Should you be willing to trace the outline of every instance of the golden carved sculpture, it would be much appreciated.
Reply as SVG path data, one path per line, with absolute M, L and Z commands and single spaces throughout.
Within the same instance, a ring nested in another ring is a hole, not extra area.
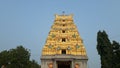
M 46 40 L 46 42 L 44 46 L 42 51 L 42 55 L 50 55 L 63 54 L 78 55 L 84 55 L 82 56 L 86 55 L 86 51 L 84 46 L 83 41 L 81 38 L 76 26 L 74 23 L 73 19 L 73 15 L 58 15 L 56 14 L 55 16 L 54 23 L 51 27 L 51 29 Z

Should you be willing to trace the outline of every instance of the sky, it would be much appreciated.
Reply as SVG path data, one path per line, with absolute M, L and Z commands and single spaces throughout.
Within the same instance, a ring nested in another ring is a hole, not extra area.
M 73 14 L 74 16 L 74 21 L 77 27 L 81 37 L 82 38 L 84 42 L 84 46 L 86 47 L 87 54 L 89 59 L 88 62 L 88 68 L 100 68 L 100 57 L 97 52 L 96 48 L 97 42 L 96 40 L 97 36 L 97 32 L 100 30 L 105 30 L 109 36 L 109 38 L 112 42 L 112 40 L 120 41 L 120 31 L 119 33 L 120 25 L 120 0 L 0 0 L 0 51 L 7 50 L 12 49 L 10 48 L 15 48 L 20 45 L 23 45 L 25 48 L 30 49 L 31 55 L 31 59 L 35 59 L 40 65 L 40 59 L 42 47 L 44 46 L 47 36 L 54 21 L 55 16 L 53 15 L 57 14 L 61 15 L 64 10 L 65 12 L 65 14 Z

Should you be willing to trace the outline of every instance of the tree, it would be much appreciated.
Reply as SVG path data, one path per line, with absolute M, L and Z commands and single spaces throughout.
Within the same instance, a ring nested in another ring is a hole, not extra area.
M 5 50 L 6 51 L 2 51 L 0 54 L 0 68 L 2 65 L 6 66 L 7 65 L 9 61 L 8 62 L 9 58 L 8 55 L 9 57 L 9 51 Z
M 101 32 L 100 30 L 97 35 L 97 49 L 99 56 L 100 54 L 101 60 L 101 68 L 112 68 L 113 67 L 111 63 L 112 61 L 112 46 L 107 34 L 106 33 L 105 31 Z
M 30 61 L 30 68 L 40 68 L 40 64 L 39 66 L 35 60 L 31 60 L 33 61 Z
M 114 41 L 113 40 L 112 46 L 113 44 L 113 60 L 114 68 L 120 68 L 120 60 L 119 62 L 120 58 L 120 44 L 118 42 Z
M 120 44 L 118 42 L 114 41 L 111 43 L 108 37 L 108 36 L 105 31 L 101 32 L 100 30 L 97 34 L 97 49 L 99 56 L 100 54 L 101 64 L 101 68 L 120 68 Z
M 22 46 L 18 46 L 14 49 L 11 49 L 7 51 L 7 50 L 1 52 L 0 55 L 0 67 L 3 65 L 7 68 L 39 68 L 39 65 L 36 63 L 38 62 L 33 61 L 35 62 L 31 61 L 30 60 L 30 54 L 29 50 L 25 48 Z M 36 66 L 36 67 L 32 67 L 32 66 Z M 38 67 L 37 66 L 38 65 Z
M 10 62 L 10 67 L 13 68 L 26 68 L 26 67 L 29 63 L 28 64 L 30 56 L 30 55 L 29 51 L 22 46 L 19 46 L 15 49 L 10 49 L 9 53 L 10 51 L 10 59 L 11 57 Z

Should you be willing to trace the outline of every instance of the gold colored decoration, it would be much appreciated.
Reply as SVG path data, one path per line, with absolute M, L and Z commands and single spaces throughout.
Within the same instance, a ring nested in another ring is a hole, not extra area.
M 71 36 L 74 38 L 76 38 L 76 35 L 74 34 Z
M 57 50 L 61 50 L 61 47 L 59 46 L 58 45 Z
M 56 36 L 53 34 L 50 36 L 53 38 Z
M 71 47 L 69 46 L 68 45 L 67 50 L 71 50 Z
M 45 45 L 47 46 L 44 46 L 42 51 L 42 55 L 51 55 L 62 54 L 62 50 L 65 50 L 66 53 L 65 54 L 77 55 L 81 55 L 85 56 L 86 55 L 86 51 L 81 38 L 77 29 L 76 25 L 74 23 L 73 19 L 73 15 L 55 15 L 55 17 L 54 24 L 53 24 L 46 40 L 46 41 Z
M 76 44 L 76 49 L 80 48 L 80 45 Z
M 48 48 L 52 48 L 53 47 L 50 43 L 50 45 L 48 45 Z

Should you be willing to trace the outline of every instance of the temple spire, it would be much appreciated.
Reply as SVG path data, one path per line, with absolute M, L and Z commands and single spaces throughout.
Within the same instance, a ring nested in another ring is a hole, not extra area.
M 65 11 L 62 11 L 62 15 L 65 15 Z
M 76 26 L 74 23 L 73 19 L 73 15 L 70 14 L 70 15 L 65 14 L 64 10 L 61 15 L 57 15 L 56 13 L 55 18 L 55 19 L 50 31 L 47 38 L 42 50 L 41 61 L 41 68 L 87 68 L 87 62 L 88 58 L 86 52 L 83 42 L 82 38 L 80 36 Z
M 82 40 L 75 25 L 73 21 L 72 15 L 67 15 L 63 14 L 65 13 L 63 10 L 62 14 L 63 13 L 62 15 L 56 15 L 54 23 L 51 28 L 51 31 L 49 32 L 47 40 L 46 41 L 48 42 L 46 42 L 44 47 L 43 48 L 42 55 L 48 55 L 63 54 L 65 52 L 66 54 L 77 55 L 84 55 L 85 57 L 86 53 L 85 48 L 83 44 L 83 42 L 81 42 Z

